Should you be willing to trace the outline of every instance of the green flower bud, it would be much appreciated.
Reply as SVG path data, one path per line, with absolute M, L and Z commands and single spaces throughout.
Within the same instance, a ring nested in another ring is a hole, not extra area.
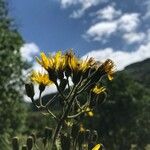
M 26 142 L 28 150 L 31 150 L 33 147 L 33 140 L 32 136 L 29 136 L 27 139 L 27 144 Z
M 40 83 L 39 88 L 40 92 L 42 93 L 45 89 L 45 85 L 41 84 Z
M 85 133 L 84 135 L 85 131 L 80 131 L 78 135 L 78 143 L 80 148 L 81 146 L 84 142 Z
M 22 148 L 22 150 L 28 150 L 27 146 L 25 145 L 23 145 Z
M 32 83 L 27 83 L 26 85 L 25 83 L 25 88 L 27 96 L 31 98 L 33 98 L 35 93 L 34 92 L 34 87 Z
M 45 147 L 47 143 L 47 139 L 44 137 L 42 140 L 42 141 L 44 145 L 44 147 Z
M 14 137 L 12 140 L 12 144 L 13 150 L 19 150 L 19 141 L 18 137 Z
M 90 130 L 86 129 L 84 133 L 85 135 L 84 139 L 85 137 L 85 141 L 89 142 L 88 141 L 90 140 L 91 132 Z
M 33 132 L 31 135 L 33 139 L 34 145 L 36 141 L 36 136 Z
M 98 138 L 98 134 L 96 130 L 95 129 L 92 133 L 92 141 L 95 142 L 96 142 Z
M 71 138 L 69 136 L 62 134 L 61 135 L 61 146 L 62 150 L 70 150 L 71 142 Z
M 46 139 L 51 139 L 52 135 L 52 128 L 46 127 L 45 128 L 45 134 L 44 132 L 45 136 Z
M 80 127 L 79 124 L 75 123 L 77 124 L 73 124 L 71 131 L 71 135 L 74 140 L 78 135 Z

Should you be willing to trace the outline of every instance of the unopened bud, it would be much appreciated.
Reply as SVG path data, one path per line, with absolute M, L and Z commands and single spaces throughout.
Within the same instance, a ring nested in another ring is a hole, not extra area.
M 73 124 L 71 131 L 71 135 L 74 140 L 78 135 L 80 128 L 79 124 Z
M 28 150 L 27 145 L 23 145 L 22 148 L 22 150 Z
M 42 140 L 42 141 L 44 145 L 44 147 L 45 147 L 47 143 L 47 139 L 44 137 Z
M 13 150 L 19 150 L 19 141 L 18 137 L 14 137 L 12 140 L 12 144 Z
M 91 134 L 90 130 L 86 129 L 84 135 L 85 133 L 85 141 L 87 141 L 87 143 L 90 139 Z
M 33 140 L 32 136 L 29 136 L 27 139 L 27 144 L 26 142 L 28 150 L 31 150 L 33 146 Z
M 45 89 L 45 85 L 41 84 L 40 83 L 39 88 L 40 92 L 42 93 Z
M 98 134 L 96 130 L 95 129 L 92 133 L 92 141 L 95 142 L 96 142 L 98 138 Z
M 31 135 L 33 139 L 34 145 L 36 141 L 36 137 L 35 133 L 32 133 Z
M 62 134 L 61 135 L 61 146 L 62 150 L 70 150 L 71 142 L 71 140 L 69 136 Z
M 86 131 L 80 131 L 78 135 L 78 143 L 80 147 L 81 147 L 81 146 L 84 142 L 84 138 L 85 134 L 83 133 Z
M 31 98 L 33 98 L 35 93 L 34 92 L 34 87 L 32 83 L 27 83 L 26 85 L 25 83 L 25 88 L 27 96 Z
M 51 139 L 52 135 L 52 128 L 46 127 L 45 128 L 45 138 L 47 139 Z

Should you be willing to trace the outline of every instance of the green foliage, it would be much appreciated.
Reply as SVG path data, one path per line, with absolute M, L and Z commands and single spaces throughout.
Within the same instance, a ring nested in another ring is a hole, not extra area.
M 134 80 L 140 83 L 150 90 L 150 74 L 149 76 L 150 72 L 150 66 L 149 68 L 150 64 L 150 58 L 149 58 L 145 60 L 144 61 L 135 63 L 130 65 L 125 68 L 125 72 L 127 72 L 133 80 Z
M 118 74 L 115 78 L 112 84 L 108 84 L 109 95 L 108 96 L 107 102 L 105 103 L 97 110 L 99 115 L 94 118 L 93 121 L 94 126 L 102 136 L 102 140 L 106 148 L 114 150 L 126 150 L 130 149 L 131 145 L 133 144 L 137 145 L 138 150 L 142 150 L 148 144 L 149 144 L 150 135 L 149 130 L 150 132 L 150 126 L 147 124 L 150 124 L 150 115 L 149 117 L 150 111 L 150 95 L 148 92 L 148 90 L 138 83 L 134 81 L 126 74 L 122 73 L 118 73 Z
M 16 29 L 13 24 L 13 21 L 9 18 L 8 14 L 7 5 L 5 0 L 0 0 L 0 67 L 0 98 L 0 133 L 1 135 L 5 133 L 14 133 L 18 131 L 19 129 L 23 127 L 24 119 L 24 109 L 22 100 L 22 96 L 23 92 L 19 92 L 22 91 L 22 85 L 21 78 L 22 74 L 23 62 L 22 62 L 19 49 L 23 43 L 23 41 L 21 37 Z

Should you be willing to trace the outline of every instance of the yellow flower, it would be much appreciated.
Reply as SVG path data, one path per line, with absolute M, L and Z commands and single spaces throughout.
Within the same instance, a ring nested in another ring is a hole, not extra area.
M 94 94 L 99 94 L 105 91 L 107 89 L 103 87 L 100 87 L 96 85 L 92 90 L 92 92 L 96 93 Z
M 65 66 L 65 56 L 61 54 L 63 53 L 60 51 L 59 51 L 53 56 L 46 57 L 48 56 L 44 55 L 46 54 L 42 52 L 41 55 L 41 60 L 38 58 L 36 58 L 37 61 L 44 69 L 49 70 L 49 69 L 54 71 L 63 70 L 63 69 Z
M 83 124 L 80 124 L 80 129 L 79 130 L 80 132 L 84 132 L 85 131 L 85 127 L 84 129 Z
M 94 150 L 100 150 L 101 147 L 102 149 L 102 145 L 101 144 L 97 144 L 94 148 L 91 149 Z
M 79 59 L 74 55 L 72 51 L 70 51 L 66 53 L 66 63 L 69 67 L 70 69 L 74 71 L 78 71 L 85 72 L 90 66 L 92 62 L 93 62 L 91 58 L 89 59 L 83 60 Z
M 71 50 L 70 51 L 66 53 L 65 58 L 66 56 L 66 65 L 72 70 L 76 70 L 78 67 L 78 60 L 75 56 Z
M 65 65 L 66 60 L 65 62 L 65 56 L 61 54 L 63 53 L 60 51 L 59 51 L 55 54 L 54 58 L 54 62 L 55 70 L 63 70 L 66 64 Z
M 32 82 L 34 82 L 40 85 L 46 86 L 52 84 L 54 83 L 50 80 L 49 81 L 49 77 L 48 74 L 41 74 L 43 73 L 33 71 L 30 78 Z
M 89 70 L 90 64 L 90 58 L 89 60 L 87 59 L 85 60 L 81 60 L 79 63 L 79 70 L 83 72 L 85 72 L 88 68 Z
M 83 111 L 87 113 L 85 114 L 90 117 L 93 117 L 94 115 L 93 111 L 88 107 L 87 106 L 86 110 Z
M 45 69 L 47 70 L 52 64 L 51 63 L 49 60 L 49 58 L 45 55 L 46 54 L 42 52 L 40 55 L 41 56 L 41 60 L 37 57 L 36 56 L 36 61 Z
M 108 59 L 103 63 L 103 64 L 105 72 L 107 73 L 109 81 L 110 80 L 114 79 L 113 78 L 114 70 L 114 64 L 112 60 Z

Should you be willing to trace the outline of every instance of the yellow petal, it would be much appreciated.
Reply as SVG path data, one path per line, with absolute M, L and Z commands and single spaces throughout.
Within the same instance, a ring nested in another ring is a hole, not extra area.
M 108 78 L 110 81 L 113 80 L 113 76 L 109 74 L 108 73 Z
M 97 144 L 94 148 L 91 149 L 93 150 L 99 150 L 101 148 L 101 144 Z

